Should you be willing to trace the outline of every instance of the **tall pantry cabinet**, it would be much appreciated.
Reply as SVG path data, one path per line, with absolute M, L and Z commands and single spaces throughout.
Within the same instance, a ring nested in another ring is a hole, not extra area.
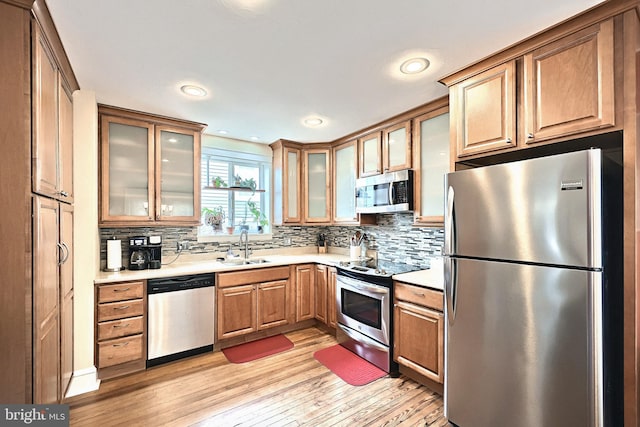
M 45 3 L 40 0 L 0 0 L 0 55 L 8 60 L 0 62 L 0 100 L 0 150 L 0 205 L 6 208 L 0 211 L 0 240 L 7 245 L 0 262 L 3 279 L 0 289 L 0 305 L 4 309 L 0 326 L 0 376 L 3 380 L 0 389 L 0 403 L 53 403 L 62 401 L 70 380 L 73 366 L 73 238 L 72 92 L 79 88 Z

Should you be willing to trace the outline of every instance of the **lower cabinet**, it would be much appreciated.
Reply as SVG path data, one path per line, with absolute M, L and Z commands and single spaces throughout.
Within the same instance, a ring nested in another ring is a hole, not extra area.
M 303 264 L 295 266 L 296 294 L 296 312 L 295 321 L 298 322 L 309 319 L 313 319 L 315 315 L 315 268 L 314 264 Z
M 329 327 L 337 328 L 337 309 L 336 293 L 337 285 L 336 281 L 337 277 L 337 271 L 336 267 L 328 267 L 327 294 L 327 323 Z
M 444 380 L 444 330 L 443 297 L 442 292 L 402 283 L 396 282 L 394 288 L 394 361 L 413 370 L 434 382 L 442 384 Z
M 328 301 L 328 273 L 327 266 L 319 264 L 315 266 L 315 279 L 314 283 L 315 303 L 315 318 L 323 323 L 328 324 L 328 309 L 327 305 Z
M 95 331 L 96 340 L 95 351 L 96 364 L 99 378 L 106 379 L 145 369 L 146 361 L 146 322 L 145 318 L 146 296 L 146 281 L 131 281 L 96 285 L 96 317 L 97 321 Z
M 315 318 L 328 326 L 333 328 L 337 328 L 336 289 L 336 282 L 337 268 L 318 264 L 315 267 L 314 283 L 315 309 Z
M 287 324 L 289 321 L 289 313 L 287 296 L 289 292 L 289 267 L 275 267 L 256 270 L 244 270 L 232 272 L 218 273 L 216 278 L 217 298 L 217 341 Z

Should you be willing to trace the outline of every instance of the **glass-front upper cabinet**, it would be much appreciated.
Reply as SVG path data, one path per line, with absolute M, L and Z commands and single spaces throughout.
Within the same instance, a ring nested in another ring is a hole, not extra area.
M 182 130 L 160 126 L 156 126 L 156 143 L 157 149 L 156 170 L 159 171 L 160 179 L 156 184 L 156 208 L 161 207 L 157 213 L 156 218 L 160 220 L 174 220 L 178 219 L 187 221 L 195 216 L 199 211 L 200 192 L 199 181 L 199 161 L 195 160 L 200 158 L 199 145 L 195 143 L 199 135 L 195 132 L 186 132 Z
M 330 148 L 326 149 L 312 149 L 304 150 L 304 160 L 305 210 L 305 222 L 310 223 L 330 223 L 330 184 L 329 180 L 330 168 Z
M 174 225 L 197 225 L 200 220 L 200 137 L 205 124 L 177 120 L 108 106 L 99 105 L 100 125 L 100 190 L 99 225 L 103 227 L 118 226 Z
M 443 225 L 444 221 L 445 188 L 444 186 L 445 176 L 450 170 L 450 145 L 449 114 L 448 106 L 444 106 L 417 117 L 413 120 L 414 174 L 415 183 L 414 188 L 415 193 L 414 200 L 414 216 L 415 222 L 427 225 Z
M 385 129 L 383 132 L 383 149 L 382 154 L 383 172 L 389 172 L 407 169 L 411 168 L 412 157 L 411 156 L 411 122 L 407 121 Z
M 358 223 L 358 218 L 355 209 L 355 183 L 357 176 L 358 165 L 357 160 L 357 141 L 353 140 L 339 145 L 333 148 L 333 181 L 334 185 L 333 204 L 333 223 Z
M 382 173 L 382 154 L 381 150 L 382 142 L 382 133 L 379 131 L 366 135 L 358 140 L 360 157 L 360 162 L 359 177 L 364 177 Z
M 155 213 L 153 195 L 153 166 L 154 158 L 153 135 L 153 125 L 147 122 L 108 116 L 101 116 L 101 198 L 100 221 L 148 222 L 154 219 Z

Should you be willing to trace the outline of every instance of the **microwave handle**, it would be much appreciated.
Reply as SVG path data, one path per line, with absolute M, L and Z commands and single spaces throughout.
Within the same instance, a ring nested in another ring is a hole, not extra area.
M 389 204 L 391 205 L 395 204 L 394 184 L 393 183 L 389 183 L 389 188 L 388 192 L 389 200 Z

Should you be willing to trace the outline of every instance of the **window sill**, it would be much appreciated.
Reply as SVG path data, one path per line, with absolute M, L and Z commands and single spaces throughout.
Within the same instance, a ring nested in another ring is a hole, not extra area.
M 239 232 L 232 234 L 220 235 L 198 236 L 197 239 L 197 243 L 223 242 L 237 242 L 240 236 Z M 257 233 L 249 234 L 249 241 L 264 241 L 272 239 L 272 233 L 265 233 L 261 234 Z

